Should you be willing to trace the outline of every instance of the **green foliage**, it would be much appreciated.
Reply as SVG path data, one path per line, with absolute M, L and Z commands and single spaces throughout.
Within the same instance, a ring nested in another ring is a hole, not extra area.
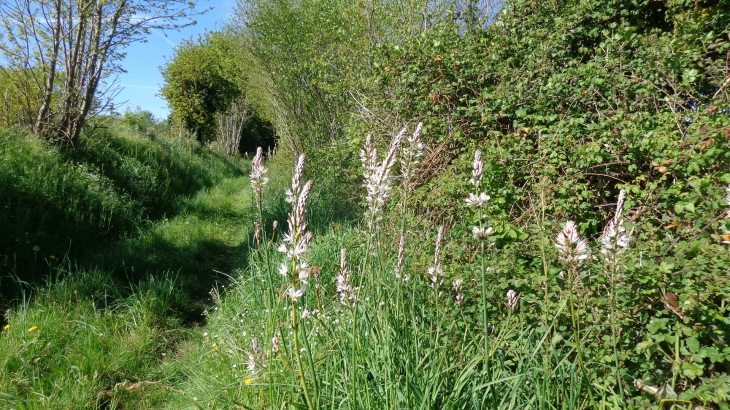
M 39 291 L 32 305 L 22 307 L 8 316 L 6 327 L 0 335 L 0 386 L 3 392 L 0 396 L 0 405 L 6 408 L 43 409 L 78 409 L 121 408 L 120 401 L 152 408 L 165 403 L 154 397 L 155 391 L 163 391 L 157 382 L 143 384 L 159 377 L 159 363 L 173 351 L 175 344 L 186 337 L 186 331 L 180 328 L 180 321 L 168 312 L 183 307 L 191 301 L 174 290 L 179 284 L 173 275 L 152 280 L 136 288 L 130 296 L 121 294 L 121 287 L 110 279 L 106 271 L 75 271 L 73 276 Z M 144 382 L 136 387 L 147 391 L 142 398 L 133 386 L 138 382 Z
M 177 47 L 175 56 L 165 67 L 162 72 L 165 83 L 160 93 L 169 103 L 174 117 L 182 121 L 185 127 L 196 135 L 199 140 L 205 142 L 215 140 L 216 132 L 215 114 L 225 112 L 236 98 L 244 94 L 240 82 L 242 76 L 241 67 L 236 62 L 242 52 L 236 38 L 225 32 L 210 32 L 195 42 L 191 40 L 183 42 Z
M 225 178 L 241 174 L 242 168 L 200 147 L 196 143 L 182 139 L 150 139 L 131 132 L 125 125 L 116 125 L 111 129 L 99 129 L 96 135 L 82 138 L 76 150 L 70 151 L 51 146 L 32 136 L 0 130 L 0 225 L 4 228 L 0 240 L 0 279 L 4 306 L 17 295 L 18 287 L 25 282 L 33 282 L 45 277 L 65 256 L 79 262 L 88 258 L 126 233 L 133 232 L 151 219 L 159 219 L 183 211 L 182 200 Z
M 34 108 L 38 105 L 42 97 L 38 91 L 27 93 L 28 85 L 37 74 L 23 70 L 15 70 L 11 68 L 0 65 L 0 96 L 2 96 L 2 105 L 0 105 L 0 126 L 5 127 L 11 127 L 31 124 L 34 120 L 35 113 Z

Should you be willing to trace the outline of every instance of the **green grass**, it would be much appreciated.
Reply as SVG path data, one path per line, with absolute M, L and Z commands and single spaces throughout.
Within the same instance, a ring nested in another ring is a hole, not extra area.
M 211 308 L 211 289 L 219 288 L 246 257 L 246 245 L 250 239 L 251 194 L 244 163 L 232 162 L 181 140 L 147 139 L 121 128 L 88 139 L 74 152 L 63 151 L 30 136 L 3 131 L 0 169 L 3 237 L 2 305 L 9 310 L 0 323 L 5 328 L 0 334 L 0 408 L 32 409 L 127 408 L 161 408 L 168 400 L 172 387 L 183 374 L 162 366 L 178 355 L 178 346 L 195 334 L 190 330 L 204 322 L 206 309 Z
M 143 220 L 82 259 L 64 257 L 47 263 L 47 282 L 28 286 L 21 303 L 13 304 L 0 337 L 0 408 L 31 409 L 160 409 L 317 409 L 556 409 L 691 408 L 695 403 L 722 409 L 730 387 L 724 368 L 730 349 L 724 346 L 726 303 L 711 307 L 714 316 L 689 315 L 694 295 L 681 293 L 686 319 L 679 321 L 672 312 L 658 310 L 648 317 L 635 290 L 674 271 L 665 263 L 655 272 L 648 257 L 638 260 L 643 244 L 637 241 L 613 265 L 603 262 L 598 243 L 590 243 L 595 256 L 578 265 L 559 259 L 552 226 L 543 215 L 532 215 L 542 228 L 534 233 L 540 259 L 527 262 L 488 241 L 481 243 L 469 234 L 474 221 L 490 221 L 464 205 L 464 217 L 445 236 L 441 257 L 446 273 L 440 287 L 433 286 L 427 272 L 433 261 L 436 232 L 419 218 L 404 188 L 393 197 L 407 202 L 374 223 L 336 220 L 317 214 L 326 203 L 314 200 L 305 215 L 315 236 L 304 257 L 310 266 L 307 290 L 294 304 L 286 295 L 288 286 L 302 284 L 300 273 L 282 277 L 279 267 L 285 262 L 290 272 L 300 268 L 277 249 L 289 229 L 283 191 L 291 176 L 280 157 L 269 166 L 272 178 L 265 192 L 264 208 L 260 215 L 247 178 L 212 164 L 210 187 L 203 183 L 193 194 L 177 196 L 173 213 Z M 726 248 L 715 244 L 676 264 L 686 278 L 708 287 L 695 297 L 711 306 L 715 292 L 722 295 L 728 284 L 721 279 L 730 258 Z M 337 288 L 340 252 L 347 248 L 348 269 L 359 300 L 355 308 L 341 304 Z M 649 386 L 669 386 L 680 394 L 655 397 L 633 387 L 634 378 Z M 518 304 L 511 310 L 505 295 L 507 289 L 518 289 Z M 261 241 L 257 245 L 252 222 L 264 217 Z M 692 372 L 712 361 L 711 377 L 693 376 Z M 463 280 L 463 303 L 456 300 L 455 279 Z M 402 261 L 397 248 L 400 234 L 406 237 Z M 396 275 L 396 268 L 411 279 L 403 283 Z M 277 231 L 269 229 L 274 219 L 280 221 Z
M 224 179 L 216 188 L 204 190 L 184 203 L 178 216 L 150 223 L 136 234 L 129 234 L 115 247 L 100 256 L 104 262 L 89 270 L 64 265 L 54 269 L 47 286 L 39 287 L 25 303 L 12 309 L 8 319 L 9 327 L 0 337 L 0 407 L 21 409 L 134 408 L 160 408 L 169 400 L 168 395 L 175 392 L 173 386 L 185 373 L 165 365 L 179 354 L 178 347 L 194 334 L 189 326 L 203 323 L 205 309 L 211 306 L 211 289 L 220 287 L 217 281 L 225 280 L 235 262 L 245 257 L 242 247 L 249 241 L 250 229 L 246 223 L 250 209 L 250 195 L 247 178 Z
M 28 289 L 28 284 L 39 283 L 64 259 L 88 267 L 96 266 L 100 258 L 123 237 L 133 236 L 153 223 L 184 212 L 190 198 L 226 178 L 233 178 L 246 174 L 245 165 L 225 159 L 184 139 L 147 138 L 133 133 L 127 126 L 117 123 L 111 129 L 101 130 L 83 138 L 79 146 L 73 151 L 52 146 L 31 135 L 0 129 L 0 225 L 3 231 L 0 237 L 0 307 L 8 306 Z

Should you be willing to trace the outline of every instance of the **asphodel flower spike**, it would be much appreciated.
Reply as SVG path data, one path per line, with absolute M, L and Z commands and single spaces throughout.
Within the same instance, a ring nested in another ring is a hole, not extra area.
M 311 269 L 303 256 L 309 249 L 312 238 L 312 233 L 306 231 L 305 212 L 305 206 L 313 183 L 310 179 L 302 187 L 301 180 L 303 174 L 305 159 L 303 154 L 298 160 L 292 180 L 292 188 L 286 192 L 288 202 L 292 204 L 292 210 L 287 219 L 288 231 L 284 236 L 283 241 L 277 249 L 286 255 L 288 260 L 280 264 L 279 273 L 289 280 L 289 286 L 286 291 L 288 297 L 295 302 L 303 295 L 306 289 Z
M 251 172 L 249 176 L 251 181 L 251 185 L 255 193 L 260 196 L 263 192 L 264 186 L 268 183 L 269 179 L 266 177 L 267 172 L 267 168 L 263 165 L 263 155 L 262 148 L 258 147 L 255 157 L 253 159 Z
M 432 287 L 436 288 L 442 285 L 443 283 L 444 270 L 442 268 L 440 262 L 440 257 L 441 247 L 443 239 L 444 228 L 442 224 L 439 228 L 436 240 L 434 255 L 434 264 L 428 268 L 427 273 L 430 279 Z
M 396 154 L 408 128 L 404 128 L 396 136 L 391 143 L 390 147 L 384 159 L 379 164 L 377 158 L 377 150 L 373 147 L 371 137 L 367 136 L 364 148 L 360 153 L 361 160 L 364 168 L 364 186 L 367 192 L 366 201 L 368 205 L 368 209 L 366 215 L 369 223 L 379 221 L 381 217 L 381 213 L 382 209 L 390 195 L 392 183 L 391 171 L 396 159 Z
M 581 238 L 578 232 L 575 222 L 569 220 L 562 231 L 557 235 L 555 243 L 560 255 L 561 260 L 569 264 L 580 265 L 583 261 L 589 257 L 589 251 L 587 241 Z
M 624 189 L 619 192 L 616 210 L 614 217 L 610 220 L 599 239 L 601 246 L 600 252 L 608 262 L 615 263 L 618 255 L 629 248 L 630 237 L 624 225 L 624 219 L 622 216 L 626 193 Z
M 517 304 L 517 294 L 514 290 L 510 289 L 507 293 L 507 305 L 510 310 L 514 310 Z

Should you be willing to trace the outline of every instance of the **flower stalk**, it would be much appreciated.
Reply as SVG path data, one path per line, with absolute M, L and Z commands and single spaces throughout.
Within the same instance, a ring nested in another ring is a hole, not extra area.
M 294 343 L 294 353 L 297 361 L 298 375 L 303 391 L 307 407 L 311 410 L 315 408 L 310 395 L 304 373 L 300 343 L 299 315 L 297 308 L 298 301 L 306 292 L 309 277 L 312 271 L 304 256 L 308 252 L 312 238 L 312 233 L 306 230 L 307 225 L 305 219 L 305 206 L 313 183 L 311 179 L 302 185 L 301 181 L 304 171 L 305 157 L 303 154 L 299 156 L 293 177 L 291 189 L 286 191 L 286 201 L 292 205 L 292 210 L 287 219 L 288 231 L 284 236 L 282 243 L 277 250 L 286 255 L 287 261 L 280 265 L 279 273 L 289 282 L 284 295 L 289 298 L 291 307 L 291 324 Z M 304 343 L 308 351 L 308 343 L 306 339 L 306 333 L 302 332 Z

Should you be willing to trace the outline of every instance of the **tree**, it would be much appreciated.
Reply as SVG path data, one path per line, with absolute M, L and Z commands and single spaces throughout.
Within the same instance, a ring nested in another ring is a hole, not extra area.
M 27 81 L 14 83 L 22 86 L 26 95 L 40 94 L 40 100 L 32 108 L 35 114 L 29 126 L 38 134 L 45 138 L 74 146 L 87 119 L 104 109 L 114 95 L 114 75 L 122 71 L 118 63 L 124 57 L 123 49 L 134 42 L 142 41 L 151 30 L 176 30 L 194 24 L 189 18 L 197 14 L 194 1 L 178 0 L 0 0 L 0 25 L 4 33 L 0 39 L 0 49 L 5 61 L 3 72 L 11 76 L 16 73 L 27 75 Z
M 162 73 L 165 80 L 161 93 L 170 105 L 174 117 L 180 119 L 188 130 L 196 134 L 199 141 L 208 142 L 216 138 L 216 115 L 228 113 L 232 108 L 232 104 L 243 95 L 241 83 L 242 73 L 237 63 L 238 43 L 234 37 L 224 32 L 213 32 L 195 41 L 186 41 L 176 48 L 174 57 L 163 69 Z
M 220 140 L 224 153 L 229 157 L 234 157 L 238 152 L 245 125 L 253 117 L 253 112 L 243 96 L 239 96 L 231 104 L 228 110 L 224 112 L 219 112 L 216 116 L 218 129 L 220 136 Z

